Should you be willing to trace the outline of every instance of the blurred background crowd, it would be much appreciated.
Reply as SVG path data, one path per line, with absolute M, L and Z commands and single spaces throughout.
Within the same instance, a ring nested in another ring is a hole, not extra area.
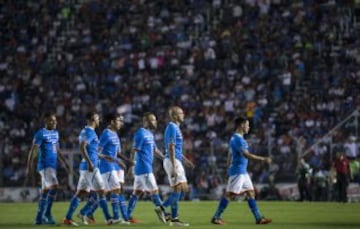
M 119 1 L 103 0 L 2 0 L 0 4 L 0 178 L 1 186 L 19 186 L 25 182 L 26 157 L 35 131 L 43 125 L 42 114 L 52 109 L 57 115 L 62 148 L 69 152 L 78 152 L 77 136 L 84 125 L 86 112 L 95 109 L 100 113 L 119 112 L 125 116 L 126 126 L 119 132 L 124 153 L 128 154 L 131 148 L 133 134 L 140 123 L 140 116 L 147 111 L 155 112 L 159 120 L 159 127 L 156 136 L 159 148 L 163 148 L 162 137 L 167 120 L 166 111 L 170 105 L 179 105 L 185 109 L 185 122 L 182 127 L 184 138 L 184 148 L 186 156 L 195 162 L 197 168 L 186 172 L 197 194 L 208 193 L 225 182 L 226 168 L 227 142 L 233 131 L 232 118 L 243 113 L 251 120 L 251 132 L 247 137 L 253 153 L 273 156 L 274 162 L 269 168 L 260 163 L 249 164 L 254 183 L 281 182 L 296 182 L 299 155 L 306 152 L 304 159 L 314 171 L 330 171 L 334 151 L 344 151 L 357 163 L 359 154 L 359 128 L 358 123 L 360 100 L 360 1 L 289 0 L 151 0 L 123 0 Z M 160 161 L 156 161 L 155 168 L 159 184 L 165 184 L 166 180 Z M 322 138 L 343 120 L 347 121 L 327 138 Z M 354 182 L 359 169 L 354 167 Z M 78 157 L 74 164 L 74 171 L 77 167 Z M 66 179 L 60 172 L 59 178 Z

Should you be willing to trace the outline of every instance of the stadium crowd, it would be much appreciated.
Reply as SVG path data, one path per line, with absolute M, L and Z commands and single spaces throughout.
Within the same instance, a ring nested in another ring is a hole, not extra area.
M 251 167 L 255 182 L 266 182 L 270 175 L 275 177 L 275 181 L 294 181 L 296 172 L 298 139 L 303 139 L 304 149 L 312 144 L 360 106 L 360 50 L 359 29 L 356 18 L 360 17 L 357 3 L 353 1 L 220 0 L 152 1 L 66 0 L 13 1 L 6 0 L 0 3 L 0 131 L 1 174 L 3 186 L 15 186 L 23 184 L 25 177 L 25 164 L 34 131 L 42 125 L 41 115 L 48 110 L 55 111 L 59 121 L 58 129 L 61 135 L 61 145 L 63 149 L 78 150 L 77 138 L 87 111 L 94 109 L 104 114 L 112 110 L 124 114 L 126 125 L 120 134 L 124 152 L 129 152 L 136 122 L 144 111 L 154 111 L 159 118 L 159 127 L 156 135 L 158 146 L 162 146 L 163 132 L 166 121 L 166 109 L 171 105 L 178 104 L 186 111 L 186 119 L 183 127 L 186 155 L 197 164 L 196 170 L 188 171 L 188 177 L 197 191 L 207 193 L 223 182 L 228 139 L 232 132 L 230 122 L 236 115 L 245 114 L 251 121 L 252 130 L 248 137 L 253 152 L 266 156 L 270 151 L 275 163 L 267 170 L 261 163 Z M 314 169 L 330 169 L 329 147 L 317 146 L 307 156 Z M 339 131 L 332 141 L 345 143 L 356 126 L 349 125 Z M 157 163 L 156 173 L 159 184 L 166 183 L 161 163 Z

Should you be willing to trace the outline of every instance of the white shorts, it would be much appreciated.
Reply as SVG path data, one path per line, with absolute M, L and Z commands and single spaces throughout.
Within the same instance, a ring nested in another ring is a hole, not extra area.
M 118 170 L 116 171 L 118 176 L 118 179 L 121 184 L 125 183 L 124 172 L 124 170 L 120 169 L 122 170 Z
M 170 186 L 175 186 L 181 183 L 187 183 L 186 175 L 185 172 L 184 168 L 182 164 L 179 160 L 175 159 L 175 171 L 177 175 L 176 179 L 173 177 L 171 175 L 173 167 L 171 162 L 169 158 L 165 158 L 163 162 L 163 164 L 166 174 L 167 174 Z
M 102 177 L 98 168 L 95 168 L 93 172 L 89 172 L 88 170 L 80 170 L 80 175 L 77 187 L 77 190 L 83 190 L 89 192 L 92 190 L 95 191 L 103 190 L 105 189 L 105 185 Z
M 41 180 L 42 184 L 41 188 L 42 190 L 51 188 L 53 186 L 58 185 L 58 182 L 56 174 L 56 170 L 53 168 L 48 167 L 40 171 L 39 172 L 41 176 Z
M 239 175 L 234 175 L 229 177 L 227 186 L 226 191 L 229 192 L 239 195 L 243 193 L 244 192 L 254 190 L 254 188 L 251 180 L 249 175 L 247 174 L 237 174 Z
M 102 177 L 105 185 L 105 189 L 106 191 L 110 191 L 118 189 L 120 189 L 120 183 L 118 177 L 117 171 L 113 170 L 112 171 L 101 174 Z
M 135 191 L 150 192 L 157 190 L 158 190 L 158 188 L 155 177 L 153 173 L 146 173 L 148 174 L 136 175 L 135 175 L 133 188 Z

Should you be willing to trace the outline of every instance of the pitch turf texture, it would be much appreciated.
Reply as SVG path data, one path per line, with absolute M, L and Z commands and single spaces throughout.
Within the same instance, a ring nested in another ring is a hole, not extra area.
M 246 202 L 231 202 L 222 217 L 227 224 L 222 226 L 210 224 L 210 220 L 217 206 L 217 202 L 213 201 L 189 202 L 180 202 L 180 219 L 191 224 L 189 228 L 197 228 L 201 229 L 210 228 L 242 228 L 247 229 L 263 227 L 268 229 L 272 228 L 297 229 L 331 229 L 335 228 L 344 229 L 360 229 L 360 203 L 347 203 L 347 204 L 331 202 L 271 202 L 259 201 L 258 205 L 261 211 L 264 215 L 273 219 L 273 223 L 268 225 L 256 225 L 249 210 Z M 37 207 L 37 203 L 0 203 L 0 229 L 13 228 L 65 228 L 70 226 L 60 224 L 55 226 L 42 225 L 38 226 L 32 225 Z M 162 224 L 158 219 L 155 213 L 151 202 L 144 202 L 140 201 L 136 207 L 133 216 L 142 221 L 138 224 L 126 225 L 114 225 L 108 226 L 104 225 L 101 209 L 96 212 L 97 225 L 81 226 L 83 228 L 101 228 L 108 227 L 141 229 L 150 228 L 169 228 L 169 224 Z M 68 202 L 55 202 L 53 208 L 53 214 L 55 219 L 60 223 L 64 216 L 68 206 Z M 75 215 L 74 219 L 79 222 Z

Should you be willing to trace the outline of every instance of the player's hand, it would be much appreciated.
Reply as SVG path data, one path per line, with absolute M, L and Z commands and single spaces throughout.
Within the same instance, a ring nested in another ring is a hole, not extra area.
M 187 164 L 186 165 L 192 169 L 196 168 L 195 167 L 195 166 L 192 161 L 188 160 L 183 161 Z
M 175 180 L 177 179 L 176 167 L 175 169 L 175 166 L 172 170 L 171 174 L 171 178 Z
M 94 166 L 92 162 L 91 161 L 88 165 L 88 170 L 89 172 L 93 172 L 94 170 Z
M 272 159 L 270 157 L 266 157 L 265 160 L 268 164 L 271 164 L 272 163 Z

